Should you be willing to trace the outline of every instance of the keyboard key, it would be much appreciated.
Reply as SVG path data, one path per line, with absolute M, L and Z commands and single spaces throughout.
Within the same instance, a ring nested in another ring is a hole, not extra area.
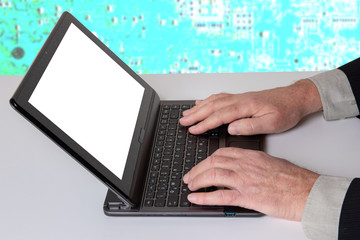
M 196 155 L 196 152 L 193 150 L 188 150 L 186 153 L 186 157 L 192 157 Z
M 182 166 L 178 166 L 177 165 L 173 166 L 173 167 L 172 171 L 175 172 L 182 172 L 183 169 Z
M 166 142 L 175 142 L 175 137 L 171 136 L 167 136 L 166 138 Z
M 174 158 L 182 158 L 183 160 L 184 154 L 183 152 L 177 152 L 174 154 Z
M 205 147 L 199 147 L 197 151 L 199 153 L 205 153 L 206 155 L 207 151 L 207 148 Z
M 170 118 L 173 119 L 178 119 L 179 117 L 179 112 L 177 111 L 171 111 L 170 114 Z
M 162 163 L 171 163 L 172 157 L 173 156 L 168 155 L 164 155 L 162 161 Z
M 165 201 L 166 203 L 165 199 L 158 199 L 156 200 L 155 201 L 155 207 L 165 207 Z
M 175 150 L 175 152 L 184 152 L 185 150 L 185 146 L 181 145 L 176 145 Z
M 151 172 L 150 175 L 151 178 L 157 178 L 158 176 L 158 172 Z
M 178 196 L 180 192 L 180 189 L 177 187 L 174 187 L 170 188 L 169 192 L 169 196 Z
M 180 200 L 180 206 L 183 207 L 190 207 L 191 205 L 191 204 L 187 199 L 187 195 L 183 195 Z
M 177 129 L 177 125 L 175 124 L 169 124 L 168 127 L 169 130 L 176 130 Z
M 181 109 L 185 110 L 190 109 L 190 105 L 182 105 Z
M 187 164 L 189 163 L 185 164 L 184 169 L 184 171 L 188 171 L 187 172 L 191 170 L 194 165 L 192 164 Z
M 156 146 L 163 146 L 164 145 L 164 141 L 157 141 L 156 144 Z
M 166 142 L 164 145 L 165 148 L 169 148 L 173 149 L 175 145 L 175 143 L 173 142 Z
M 182 195 L 186 195 L 187 196 L 190 192 L 190 191 L 187 186 L 188 185 L 184 185 L 181 187 L 181 191 Z
M 167 177 L 171 174 L 170 173 L 169 169 L 161 169 L 160 174 L 161 177 Z
M 181 172 L 172 172 L 171 179 L 181 179 L 182 177 L 182 176 Z
M 157 192 L 156 194 L 156 198 L 161 199 L 165 199 L 167 197 L 167 193 L 164 191 L 160 191 L 162 192 Z
M 175 104 L 171 106 L 171 109 L 174 110 L 179 110 L 180 109 L 180 105 L 176 104 Z
M 155 192 L 153 192 L 149 191 L 148 193 L 147 191 L 146 197 L 149 198 L 153 199 L 155 196 Z
M 163 147 L 161 146 L 157 146 L 155 149 L 156 154 L 157 153 L 161 153 L 163 151 Z
M 194 156 L 193 158 L 187 157 L 186 156 L 185 163 L 189 164 L 194 165 L 195 161 L 195 160 Z
M 171 119 L 169 120 L 168 121 L 170 124 L 177 124 L 178 123 L 178 119 Z M 166 122 L 167 123 L 167 119 Z M 162 119 L 162 121 L 163 121 L 163 120 Z
M 179 139 L 176 143 L 177 146 L 181 145 L 185 145 L 186 143 L 185 139 Z
M 172 155 L 173 154 L 173 150 L 171 149 L 167 149 L 162 153 L 165 155 Z
M 152 185 L 156 185 L 157 181 L 157 179 L 155 178 L 150 178 L 149 182 L 149 186 Z
M 159 183 L 163 183 L 167 184 L 169 181 L 169 177 L 165 176 L 161 176 L 159 179 Z
M 167 170 L 170 169 L 170 163 L 164 163 L 161 165 L 161 169 L 163 170 Z
M 168 202 L 167 206 L 170 207 L 177 207 L 178 205 L 178 197 L 176 196 L 171 196 L 168 198 Z
M 173 162 L 173 165 L 182 165 L 183 163 L 183 158 L 175 158 Z
M 199 162 L 206 159 L 207 157 L 207 155 L 205 154 L 198 154 L 197 157 L 198 162 Z
M 150 199 L 146 199 L 148 200 L 145 200 L 144 206 L 147 207 L 152 207 L 154 202 L 154 201 Z
M 160 165 L 158 163 L 157 165 L 153 165 L 151 168 L 152 171 L 158 171 L 160 169 Z
M 170 187 L 179 187 L 181 183 L 180 179 L 172 179 L 170 183 Z

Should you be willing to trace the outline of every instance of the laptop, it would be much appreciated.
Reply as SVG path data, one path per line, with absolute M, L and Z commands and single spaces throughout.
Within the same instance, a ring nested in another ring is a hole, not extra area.
M 229 136 L 224 125 L 200 135 L 193 135 L 188 132 L 186 127 L 180 125 L 179 120 L 183 111 L 194 106 L 194 101 L 161 101 L 157 93 L 152 88 L 70 13 L 64 12 L 36 57 L 10 101 L 13 107 L 108 187 L 103 207 L 104 214 L 112 216 L 261 216 L 259 212 L 238 207 L 226 206 L 205 206 L 195 205 L 186 200 L 190 191 L 182 180 L 183 175 L 217 149 L 228 146 L 262 150 L 263 144 L 263 136 Z M 215 186 L 198 191 L 217 191 Z

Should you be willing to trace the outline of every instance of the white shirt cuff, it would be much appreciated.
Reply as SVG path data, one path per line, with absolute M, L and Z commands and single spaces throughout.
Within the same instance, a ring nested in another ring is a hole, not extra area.
M 323 107 L 324 118 L 327 120 L 335 120 L 358 116 L 359 112 L 354 95 L 352 91 L 351 86 L 345 73 L 338 69 L 327 71 L 316 75 L 309 78 L 316 85 L 320 95 Z
M 350 178 L 327 176 L 322 175 L 317 180 L 312 188 L 306 203 L 302 218 L 302 227 L 307 237 L 314 240 L 317 239 L 325 240 L 329 239 L 338 239 L 338 231 L 341 211 L 343 202 L 347 191 L 352 179 Z

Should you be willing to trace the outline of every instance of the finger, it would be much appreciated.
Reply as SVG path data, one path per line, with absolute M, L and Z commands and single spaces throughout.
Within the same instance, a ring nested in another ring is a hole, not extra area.
M 279 129 L 278 125 L 279 125 L 277 120 L 275 114 L 270 113 L 260 116 L 258 116 L 250 118 L 245 118 L 234 121 L 233 122 L 229 124 L 228 129 L 229 134 L 234 135 L 253 135 L 260 134 L 275 133 L 283 130 L 284 129 Z
M 221 98 L 225 96 L 228 96 L 229 94 L 222 93 L 220 94 L 214 94 L 203 100 L 196 100 L 195 102 L 195 106 L 190 109 L 187 110 L 183 112 L 183 116 L 187 116 L 198 110 L 199 108 L 200 107 L 219 98 Z
M 236 174 L 234 171 L 226 169 L 216 168 L 212 168 L 201 173 L 196 176 L 188 183 L 188 187 L 191 191 L 195 191 L 200 189 L 203 188 L 214 186 L 231 188 L 235 188 L 236 184 Z
M 234 135 L 251 135 L 268 133 L 270 131 L 269 116 L 267 115 L 263 115 L 265 116 L 249 118 L 245 118 L 234 121 L 233 122 L 229 124 L 228 129 L 229 134 Z
M 246 156 L 247 152 L 253 151 L 255 150 L 246 149 L 235 147 L 226 147 L 224 148 L 220 148 L 215 151 L 211 156 L 219 158 L 221 157 L 224 158 L 228 158 L 233 160 L 234 162 L 234 159 L 241 159 L 245 154 Z M 227 164 L 229 163 L 224 163 Z M 237 164 L 236 162 L 235 165 Z
M 216 101 L 218 99 L 224 98 L 232 95 L 233 94 L 224 93 L 220 93 L 218 94 L 214 94 L 205 99 L 200 101 L 196 101 L 196 106 L 200 107 L 210 102 Z
M 230 123 L 240 118 L 247 117 L 249 117 L 250 114 L 247 113 L 246 109 L 241 109 L 243 108 L 239 105 L 230 105 L 228 106 L 218 106 L 220 107 L 214 106 L 213 110 L 209 112 L 204 113 L 202 121 L 195 125 L 189 128 L 189 131 L 193 134 L 200 134 L 225 124 Z
M 231 170 L 235 168 L 235 163 L 233 159 L 226 157 L 224 157 L 220 154 L 218 154 L 215 152 L 210 156 L 209 157 L 192 168 L 183 178 L 184 182 L 187 184 L 200 174 L 210 169 L 215 168 L 221 168 Z
M 223 107 L 229 104 L 231 100 L 231 98 L 229 98 L 230 94 L 216 94 L 218 95 L 213 95 L 206 99 L 202 101 L 198 102 L 198 104 L 192 108 L 188 110 L 183 112 L 184 117 L 180 119 L 180 123 L 185 126 L 193 125 L 193 124 L 198 122 L 201 121 L 214 112 L 218 109 Z
M 228 189 L 230 190 L 219 190 L 211 192 L 203 193 L 192 193 L 188 195 L 188 200 L 193 203 L 195 204 L 202 205 L 221 205 L 234 206 L 238 206 L 241 201 L 241 195 L 238 191 Z
M 193 112 L 197 111 L 197 110 L 201 104 L 201 102 L 205 101 L 203 100 L 196 100 L 195 102 L 195 106 L 194 106 L 191 108 L 187 110 L 183 111 L 183 113 L 182 113 L 184 117 L 191 115 Z
M 212 101 L 210 102 L 196 106 L 191 109 L 190 108 L 191 112 L 183 113 L 184 117 L 180 119 L 180 123 L 185 126 L 193 125 L 194 124 L 201 121 L 211 114 L 216 111 L 216 106 L 215 102 Z

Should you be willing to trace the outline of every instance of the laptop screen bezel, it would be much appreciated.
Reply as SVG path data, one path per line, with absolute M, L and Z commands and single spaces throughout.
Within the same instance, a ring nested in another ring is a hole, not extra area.
M 27 72 L 18 88 L 10 101 L 13 107 L 17 110 L 61 147 L 77 160 L 82 165 L 97 177 L 105 184 L 126 203 L 132 206 L 137 206 L 140 202 L 139 183 L 141 183 L 145 177 L 144 171 L 147 159 L 143 157 L 144 150 L 142 147 L 141 135 L 151 133 L 152 126 L 148 126 L 147 122 L 154 112 L 153 108 L 154 102 L 158 97 L 155 91 L 102 42 L 72 15 L 68 12 L 64 12 L 54 28 Z M 44 72 L 47 67 L 71 24 L 73 24 L 78 28 L 130 75 L 140 84 L 145 88 L 144 93 L 131 144 L 124 172 L 122 179 L 120 179 L 103 165 L 95 158 L 33 106 L 29 103 L 29 99 L 34 91 Z

